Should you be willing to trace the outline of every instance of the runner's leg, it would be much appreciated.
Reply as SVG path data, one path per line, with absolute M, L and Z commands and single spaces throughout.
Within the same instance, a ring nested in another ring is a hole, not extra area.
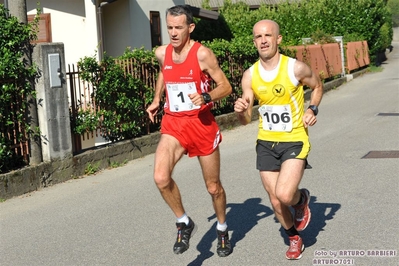
M 225 223 L 226 219 L 226 195 L 224 189 L 220 180 L 220 152 L 218 146 L 212 154 L 205 156 L 198 156 L 199 161 L 201 166 L 204 180 L 208 191 L 211 196 L 214 209 L 218 220 L 221 224 Z
M 181 196 L 178 186 L 172 178 L 172 173 L 174 168 L 176 164 L 181 158 L 185 152 L 184 148 L 182 147 L 177 139 L 170 135 L 162 134 L 155 154 L 154 180 L 163 198 L 172 210 L 176 217 L 181 217 L 185 212 L 184 208 L 182 203 Z

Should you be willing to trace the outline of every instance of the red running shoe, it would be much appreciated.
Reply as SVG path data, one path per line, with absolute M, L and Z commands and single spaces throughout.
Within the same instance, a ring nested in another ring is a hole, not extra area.
M 304 247 L 302 239 L 299 235 L 297 235 L 289 237 L 290 244 L 289 248 L 286 253 L 286 258 L 289 260 L 297 260 L 301 258 L 302 257 L 302 253 L 304 249 Z
M 297 205 L 293 206 L 295 212 L 294 217 L 294 225 L 297 231 L 301 231 L 305 229 L 308 225 L 310 221 L 311 217 L 311 212 L 309 207 L 310 195 L 308 190 L 306 189 L 301 189 L 300 191 L 304 197 L 304 203 L 300 205 Z

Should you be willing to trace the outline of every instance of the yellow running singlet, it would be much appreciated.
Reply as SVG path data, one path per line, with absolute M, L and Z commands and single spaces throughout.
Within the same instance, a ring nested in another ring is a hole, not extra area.
M 258 139 L 277 142 L 289 142 L 302 141 L 308 144 L 308 134 L 307 130 L 304 126 L 302 118 L 304 113 L 304 92 L 303 87 L 296 79 L 294 73 L 294 67 L 295 59 L 280 54 L 280 62 L 276 69 L 271 71 L 266 71 L 261 65 L 259 60 L 251 66 L 252 80 L 252 88 L 255 96 L 259 101 L 259 124 Z

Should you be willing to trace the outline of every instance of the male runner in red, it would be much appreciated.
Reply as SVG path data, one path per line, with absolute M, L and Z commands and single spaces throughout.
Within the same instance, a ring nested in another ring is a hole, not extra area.
M 185 153 L 190 157 L 197 156 L 200 164 L 207 189 L 212 198 L 213 206 L 218 220 L 216 229 L 218 238 L 217 251 L 218 255 L 222 257 L 228 256 L 231 252 L 231 248 L 226 221 L 226 195 L 220 180 L 220 154 L 218 146 L 222 138 L 219 128 L 211 111 L 214 102 L 227 96 L 233 91 L 225 75 L 219 66 L 215 55 L 211 50 L 190 39 L 190 34 L 195 28 L 192 14 L 188 6 L 180 5 L 168 9 L 166 16 L 167 27 L 170 39 L 170 44 L 161 46 L 156 49 L 155 54 L 160 65 L 161 70 L 156 84 L 154 100 L 147 110 L 150 120 L 154 121 L 162 95 L 166 92 L 166 100 L 161 127 L 161 137 L 155 155 L 154 180 L 162 196 L 177 218 L 177 238 L 173 248 L 175 254 L 181 254 L 189 248 L 190 237 L 195 233 L 196 225 L 186 212 L 183 206 L 178 186 L 172 178 L 172 173 L 175 166 Z M 210 86 L 211 80 L 217 85 L 212 91 Z

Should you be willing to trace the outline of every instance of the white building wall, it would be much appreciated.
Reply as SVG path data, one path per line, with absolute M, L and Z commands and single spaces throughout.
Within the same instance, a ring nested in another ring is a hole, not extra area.
M 82 58 L 86 56 L 98 56 L 99 43 L 98 30 L 98 4 L 104 0 L 26 0 L 27 9 L 29 16 L 37 13 L 36 9 L 40 7 L 41 13 L 51 13 L 51 22 L 52 42 L 64 42 L 66 65 L 71 64 L 75 64 Z M 138 48 L 143 47 L 149 51 L 151 47 L 150 23 L 149 18 L 150 11 L 159 11 L 161 19 L 161 35 L 162 43 L 165 44 L 169 42 L 168 32 L 167 34 L 165 13 L 166 9 L 175 5 L 185 4 L 185 0 L 118 0 L 110 4 L 104 5 L 101 9 L 103 25 L 103 29 L 104 49 L 108 55 L 115 57 L 122 55 L 126 48 Z M 4 3 L 4 0 L 0 0 L 0 3 Z
M 185 0 L 118 0 L 117 2 L 107 5 L 102 8 L 104 27 L 104 48 L 107 54 L 111 56 L 117 56 L 122 55 L 126 48 L 139 48 L 143 47 L 148 50 L 152 49 L 151 45 L 150 22 L 150 11 L 156 11 L 160 12 L 161 20 L 161 38 L 163 44 L 168 43 L 169 39 L 166 27 L 166 22 L 165 13 L 167 8 L 176 5 L 184 4 Z
M 36 9 L 39 8 L 42 13 L 51 13 L 51 22 L 52 42 L 64 42 L 65 52 L 66 64 L 76 64 L 79 60 L 85 56 L 93 56 L 97 47 L 96 9 L 96 8 L 92 0 L 65 0 L 61 1 L 53 0 L 42 0 L 38 1 L 30 0 L 26 0 L 28 14 L 36 14 Z
M 104 50 L 108 56 L 116 57 L 122 55 L 125 50 L 127 46 L 132 46 L 132 34 L 130 22 L 130 18 L 133 14 L 130 14 L 130 0 L 119 0 L 110 4 L 103 6 L 101 12 L 102 12 L 103 30 Z

